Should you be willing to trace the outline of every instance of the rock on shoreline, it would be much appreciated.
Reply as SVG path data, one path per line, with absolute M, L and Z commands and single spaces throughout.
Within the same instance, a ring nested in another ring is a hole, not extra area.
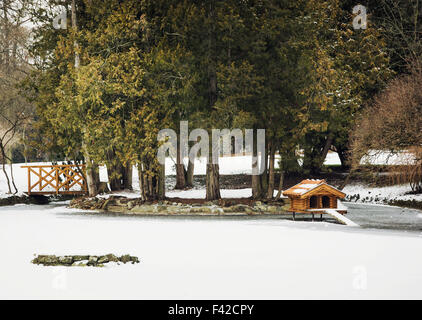
M 253 201 L 249 200 L 245 204 L 239 199 L 237 204 L 235 200 L 231 200 L 223 199 L 218 201 L 200 202 L 200 200 L 192 199 L 192 204 L 186 199 L 182 202 L 172 202 L 171 199 L 157 202 L 146 202 L 139 199 L 132 199 L 119 196 L 112 196 L 107 199 L 95 198 L 81 198 L 71 201 L 70 207 L 87 210 L 98 210 L 106 212 L 118 213 L 134 215 L 244 215 L 283 214 L 287 213 L 287 204 L 283 201 L 277 201 L 265 203 L 258 201 Z

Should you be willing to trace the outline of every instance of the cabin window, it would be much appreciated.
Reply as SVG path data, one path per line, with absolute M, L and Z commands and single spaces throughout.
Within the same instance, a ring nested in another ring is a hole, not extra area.
M 311 196 L 310 199 L 310 208 L 318 208 L 318 200 L 317 196 Z
M 330 198 L 327 196 L 323 196 L 322 199 L 322 207 L 325 208 L 330 208 Z

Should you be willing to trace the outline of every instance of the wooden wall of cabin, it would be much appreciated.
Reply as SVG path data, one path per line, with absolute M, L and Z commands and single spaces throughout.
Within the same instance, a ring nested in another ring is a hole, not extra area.
M 330 208 L 336 209 L 337 207 L 337 197 L 333 196 L 330 196 Z
M 305 207 L 306 209 L 313 208 L 337 208 L 337 197 L 330 195 L 321 194 L 314 195 L 313 196 L 306 199 L 305 198 L 306 203 Z M 311 200 L 312 197 L 316 197 L 313 199 L 316 199 L 316 205 L 312 206 L 311 202 L 315 201 L 315 200 Z M 324 201 L 324 197 L 328 197 L 328 203 Z
M 290 211 L 294 211 L 298 212 L 305 211 L 311 208 L 311 197 L 304 199 L 295 198 L 291 198 L 291 202 Z M 313 208 L 315 208 L 319 209 L 324 208 L 323 203 L 323 196 L 327 196 L 329 200 L 329 205 L 324 207 L 327 208 L 331 208 L 336 209 L 337 207 L 337 197 L 330 195 L 326 195 L 322 194 L 324 195 L 314 195 L 315 198 L 316 196 L 317 202 L 317 206 Z
M 302 211 L 303 211 L 309 208 L 308 207 L 307 199 L 292 198 L 291 201 L 291 210 Z

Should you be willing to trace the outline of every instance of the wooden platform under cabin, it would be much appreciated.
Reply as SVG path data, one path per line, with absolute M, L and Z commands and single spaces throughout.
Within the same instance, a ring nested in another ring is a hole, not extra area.
M 324 209 L 333 209 L 331 208 L 320 208 L 322 209 L 302 210 L 292 209 L 288 209 L 288 211 L 293 213 L 310 214 L 316 214 L 314 215 L 323 214 L 327 214 L 326 210 Z M 341 214 L 347 214 L 347 210 L 345 209 L 334 209 Z
M 26 194 L 31 195 L 80 195 L 87 194 L 86 171 L 85 165 L 29 165 L 21 167 L 27 169 L 28 187 Z

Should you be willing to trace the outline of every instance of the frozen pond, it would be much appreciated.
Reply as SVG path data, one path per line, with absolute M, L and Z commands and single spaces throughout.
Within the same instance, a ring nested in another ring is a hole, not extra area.
M 410 209 L 384 205 L 380 205 L 356 203 L 348 203 L 344 203 L 348 210 L 347 217 L 358 224 L 363 228 L 383 229 L 412 232 L 422 232 L 422 211 L 414 209 Z M 291 220 L 291 216 L 283 217 L 282 215 L 273 217 L 269 216 L 207 216 L 159 216 L 155 217 L 147 216 L 129 216 L 122 214 L 100 214 L 104 217 L 114 217 L 118 216 L 123 218 L 132 219 L 155 219 L 171 221 L 176 220 L 208 221 L 216 220 L 237 221 L 248 221 L 275 220 L 286 219 Z M 310 216 L 298 215 L 297 221 L 310 221 Z M 98 217 L 97 213 L 87 214 L 93 218 Z M 319 215 L 315 215 L 315 221 L 318 222 Z M 78 215 L 88 215 L 82 212 Z M 336 223 L 336 221 L 330 219 L 331 222 Z M 70 213 L 64 213 L 67 215 Z
M 65 208 L 61 205 L 0 207 L 0 298 L 63 298 L 82 299 L 86 298 L 153 299 L 288 299 L 421 298 L 422 276 L 422 235 L 419 231 L 383 230 L 350 227 L 324 222 L 293 222 L 274 217 L 269 218 L 255 217 L 143 217 L 89 214 Z M 136 255 L 142 263 L 135 265 L 107 266 L 103 268 L 79 267 L 66 268 L 37 266 L 30 263 L 35 254 L 83 254 L 98 255 L 107 253 Z M 353 205 L 351 216 L 367 209 L 376 211 L 371 216 L 384 217 L 385 207 Z M 390 227 L 392 217 L 396 214 L 401 217 L 401 209 L 393 208 L 386 224 Z
M 397 230 L 415 231 L 419 232 L 422 231 L 422 211 L 418 210 L 382 205 L 375 205 L 355 203 L 344 203 L 348 208 L 348 212 L 347 217 L 361 226 L 361 227 L 366 228 L 386 229 Z
M 347 207 L 348 212 L 347 217 L 358 224 L 362 228 L 394 230 L 412 232 L 422 232 L 422 211 L 414 209 L 410 209 L 385 205 L 354 203 L 347 202 L 343 204 Z M 226 221 L 250 221 L 273 220 L 278 220 L 283 219 L 283 216 L 235 216 L 166 216 L 131 216 L 123 214 L 119 214 L 111 213 L 107 214 L 101 213 L 101 217 L 110 219 L 118 217 L 122 219 L 157 219 L 163 221 L 181 221 L 185 220 L 196 221 L 211 221 L 215 220 Z M 99 218 L 99 213 L 89 213 L 76 210 L 76 211 L 63 210 L 61 214 L 59 209 L 56 215 L 63 216 L 76 215 L 91 219 Z M 60 203 L 55 203 L 47 207 L 54 207 L 59 208 L 64 206 Z M 303 215 L 297 218 L 298 221 L 310 220 L 309 215 L 304 220 Z M 319 215 L 315 215 L 315 221 L 318 222 Z M 291 220 L 290 216 L 286 219 Z

